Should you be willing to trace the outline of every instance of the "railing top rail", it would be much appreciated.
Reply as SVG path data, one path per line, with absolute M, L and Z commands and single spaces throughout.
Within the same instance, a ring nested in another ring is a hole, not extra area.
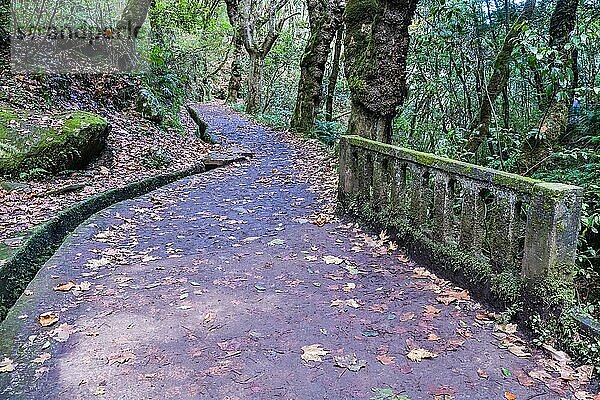
M 550 195 L 563 195 L 567 192 L 578 192 L 583 191 L 582 187 L 557 183 L 550 183 L 514 174 L 496 170 L 428 153 L 421 152 L 352 135 L 346 135 L 341 138 L 347 141 L 350 145 L 362 148 L 425 167 L 431 168 L 477 181 L 505 188 L 525 194 L 531 194 L 534 189 L 543 191 Z

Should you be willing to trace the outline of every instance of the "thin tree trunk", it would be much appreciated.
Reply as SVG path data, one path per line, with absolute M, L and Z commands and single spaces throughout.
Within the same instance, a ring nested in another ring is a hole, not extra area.
M 262 82 L 262 78 L 264 66 L 264 58 L 258 53 L 252 52 L 250 55 L 250 69 L 248 79 L 248 95 L 246 107 L 246 113 L 255 114 L 261 110 Z
M 232 40 L 234 48 L 233 58 L 231 66 L 230 77 L 228 87 L 228 91 L 225 102 L 229 104 L 237 102 L 242 83 L 242 64 L 241 66 L 243 47 L 244 47 L 243 34 L 242 19 L 240 13 L 239 4 L 239 0 L 225 0 L 229 21 L 234 31 Z
M 323 81 L 326 64 L 331 50 L 331 44 L 342 23 L 343 5 L 339 0 L 331 0 L 327 2 L 320 0 L 307 0 L 307 2 L 311 33 L 300 64 L 301 72 L 296 103 L 290 126 L 292 130 L 300 132 L 308 132 L 313 128 L 316 117 L 322 102 Z
M 568 119 L 568 112 L 573 100 L 571 86 L 560 88 L 558 82 L 553 82 L 554 89 L 551 95 L 546 99 L 547 111 L 540 122 L 539 137 L 531 136 L 524 142 L 521 155 L 518 161 L 518 169 L 524 173 L 529 173 L 540 166 L 542 161 L 551 155 L 554 147 L 565 130 Z M 551 67 L 560 68 L 565 76 L 568 76 L 568 68 L 572 68 L 573 53 L 565 48 L 575 27 L 577 14 L 578 0 L 558 0 L 550 21 L 550 46 L 557 51 L 558 59 L 550 59 Z M 565 91 L 566 95 L 558 96 L 558 91 Z
M 325 117 L 327 122 L 331 122 L 333 119 L 333 110 L 335 91 L 337 84 L 340 68 L 341 51 L 342 49 L 344 31 L 343 28 L 340 28 L 337 33 L 332 64 L 332 69 L 328 84 L 326 101 L 325 112 Z
M 533 16 L 536 0 L 527 0 L 523 11 L 506 36 L 502 47 L 495 60 L 492 75 L 488 83 L 481 96 L 479 116 L 472 123 L 470 129 L 472 133 L 466 146 L 467 152 L 476 153 L 481 143 L 489 137 L 489 128 L 493 115 L 493 110 L 494 104 L 498 96 L 502 93 L 508 82 L 510 75 L 510 62 L 512 58 L 512 53 L 520 37 L 522 30 L 522 26 Z
M 392 123 L 397 111 L 397 107 L 404 103 L 407 94 L 406 77 L 406 62 L 410 38 L 408 30 L 416 10 L 417 0 L 382 0 L 375 2 L 366 2 L 362 0 L 349 0 L 346 9 L 347 34 L 345 40 L 345 70 L 352 96 L 352 112 L 348 133 L 363 136 L 389 143 L 392 138 Z
M 243 44 L 240 37 L 234 37 L 234 49 L 233 58 L 231 66 L 230 77 L 228 86 L 228 90 L 226 99 L 226 103 L 229 104 L 236 103 L 238 98 L 242 83 L 242 65 L 241 65 L 243 53 Z

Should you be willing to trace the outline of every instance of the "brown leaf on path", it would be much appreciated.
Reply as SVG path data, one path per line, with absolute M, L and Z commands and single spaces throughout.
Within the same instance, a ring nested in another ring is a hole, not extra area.
M 389 365 L 395 363 L 395 357 L 391 356 L 387 354 L 381 354 L 383 355 L 379 355 L 375 358 L 382 364 L 385 365 Z
M 53 312 L 45 312 L 47 313 L 40 314 L 38 319 L 39 323 L 42 327 L 48 327 L 53 325 L 57 322 L 59 321 L 59 315 Z
M 424 307 L 424 317 L 434 317 L 438 315 L 441 311 L 441 309 L 439 309 L 432 305 L 427 305 L 425 306 Z
M 505 399 L 508 400 L 515 400 L 519 397 L 514 394 L 510 392 L 505 392 L 504 395 Z
M 370 312 L 371 311 L 379 313 L 384 313 L 388 310 L 388 306 L 384 304 L 375 304 L 369 307 Z
M 63 292 L 67 292 L 76 287 L 76 285 L 73 281 L 69 281 L 69 282 L 58 285 L 54 287 L 54 290 L 57 291 Z
M 354 299 L 350 299 L 346 300 L 337 299 L 332 301 L 330 305 L 331 307 L 342 306 L 346 306 L 354 308 L 359 308 L 360 304 Z
M 109 365 L 118 364 L 124 364 L 132 360 L 133 360 L 137 359 L 134 353 L 130 351 L 123 351 L 125 352 L 111 354 L 108 359 L 108 363 Z
M 535 381 L 526 373 L 521 369 L 517 369 L 513 371 L 513 372 L 516 377 L 518 381 L 521 385 L 526 387 L 530 387 L 535 385 Z
M 531 355 L 531 354 L 524 346 L 520 346 L 514 345 L 508 347 L 508 351 L 514 355 L 518 357 L 524 358 L 532 356 Z
M 400 315 L 398 319 L 403 322 L 405 322 L 414 319 L 416 315 L 412 312 L 408 312 Z
M 6 357 L 1 361 L 0 362 L 0 373 L 9 373 L 14 371 L 15 369 L 15 365 L 11 359 Z
M 489 374 L 485 372 L 485 371 L 480 368 L 476 370 L 479 377 L 483 379 L 487 379 L 489 378 Z
M 430 333 L 427 338 L 427 340 L 432 341 L 438 341 L 442 339 L 437 335 L 434 333 Z
M 434 353 L 422 348 L 412 349 L 407 355 L 407 358 L 414 362 L 419 362 L 425 359 L 430 359 L 434 358 L 438 356 L 436 353 Z
M 51 354 L 46 352 L 39 355 L 39 356 L 32 360 L 33 363 L 43 364 L 43 363 L 51 358 Z
M 353 372 L 357 372 L 361 369 L 367 366 L 366 360 L 358 359 L 355 353 L 351 355 L 346 355 L 338 356 L 334 357 L 335 365 L 336 366 L 341 368 L 345 368 Z
M 307 362 L 312 361 L 318 362 L 322 362 L 322 356 L 328 355 L 328 351 L 323 349 L 322 345 L 318 344 L 312 344 L 314 345 L 309 345 L 301 347 L 303 353 L 301 356 L 302 359 Z

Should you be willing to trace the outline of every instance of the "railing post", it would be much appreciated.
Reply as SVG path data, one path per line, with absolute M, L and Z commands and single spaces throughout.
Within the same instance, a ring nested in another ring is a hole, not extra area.
M 525 235 L 525 246 L 522 264 L 522 276 L 529 280 L 536 280 L 550 278 L 571 281 L 573 276 L 582 203 L 582 189 L 574 186 L 549 183 L 539 183 L 534 186 L 531 202 L 528 213 L 528 218 Z
M 435 171 L 433 176 L 434 182 L 433 205 L 433 228 L 432 230 L 434 239 L 441 241 L 443 243 L 447 242 L 452 233 L 452 207 L 449 189 L 450 176 L 448 174 L 441 171 Z

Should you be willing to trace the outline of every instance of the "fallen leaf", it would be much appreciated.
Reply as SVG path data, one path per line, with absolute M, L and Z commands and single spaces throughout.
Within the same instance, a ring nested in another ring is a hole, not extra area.
M 216 315 L 213 311 L 206 313 L 203 319 L 204 323 L 209 324 L 215 321 L 217 316 Z
M 430 333 L 427 338 L 427 340 L 432 341 L 438 341 L 442 339 L 437 335 L 433 333 Z
M 51 354 L 46 352 L 39 355 L 39 356 L 32 360 L 32 362 L 40 364 L 44 364 L 43 363 L 51 358 Z
M 130 351 L 125 351 L 121 353 L 119 353 L 111 354 L 108 359 L 108 361 L 109 365 L 118 364 L 124 364 L 132 360 L 135 360 L 136 357 L 134 353 Z
M 6 357 L 1 361 L 0 362 L 0 373 L 6 373 L 13 372 L 15 369 L 15 365 L 11 359 Z
M 329 256 L 324 256 L 323 259 L 326 264 L 330 264 L 339 265 L 345 261 L 341 258 L 333 256 L 327 255 Z
M 353 355 L 337 356 L 334 359 L 336 367 L 345 368 L 353 372 L 357 372 L 361 369 L 367 366 L 366 360 L 359 360 L 356 356 L 356 354 L 351 354 Z
M 441 309 L 439 309 L 432 305 L 426 305 L 424 308 L 424 316 L 430 317 L 434 317 L 440 313 L 441 311 Z
M 510 392 L 505 392 L 504 395 L 505 399 L 508 400 L 516 400 L 518 397 L 514 394 Z
M 531 353 L 527 351 L 525 347 L 523 346 L 519 346 L 513 345 L 509 347 L 508 348 L 509 352 L 510 352 L 514 355 L 521 358 L 530 357 Z
M 42 327 L 48 327 L 53 325 L 57 322 L 58 322 L 59 318 L 58 314 L 57 314 L 53 312 L 47 312 L 42 314 L 41 314 L 38 319 L 39 322 Z
M 76 287 L 76 285 L 73 281 L 69 281 L 69 282 L 61 284 L 55 287 L 54 288 L 55 291 L 66 292 L 67 292 Z
M 86 291 L 90 290 L 91 286 L 91 283 L 84 281 L 77 285 L 76 284 L 75 290 L 82 291 Z
M 477 369 L 477 373 L 479 377 L 483 379 L 488 379 L 490 375 L 481 369 Z
M 510 324 L 499 324 L 495 326 L 495 329 L 502 332 L 509 334 L 513 334 L 517 332 L 517 326 L 516 324 L 512 324 L 508 323 Z
M 269 246 L 274 246 L 281 245 L 285 244 L 285 241 L 281 239 L 274 239 L 269 242 L 268 243 Z
M 343 291 L 347 293 L 356 288 L 356 284 L 351 282 L 347 283 L 346 283 L 342 289 Z
M 331 307 L 342 306 L 346 306 L 354 308 L 360 308 L 360 304 L 354 299 L 345 300 L 337 299 L 332 301 L 330 305 Z
M 321 362 L 323 361 L 321 357 L 326 355 L 329 351 L 324 350 L 320 344 L 314 344 L 312 345 L 304 346 L 300 349 L 304 352 L 301 357 L 304 361 L 308 362 L 310 361 Z
M 535 385 L 535 381 L 527 374 L 521 369 L 517 369 L 514 373 L 518 381 L 521 385 L 526 387 L 530 387 Z
M 416 315 L 415 314 L 411 312 L 407 312 L 400 315 L 399 320 L 405 322 L 414 319 Z
M 383 355 L 379 355 L 375 358 L 382 364 L 385 365 L 389 365 L 394 363 L 395 361 L 395 357 L 385 354 L 381 354 Z
M 53 330 L 50 334 L 57 342 L 63 343 L 67 341 L 72 333 L 74 333 L 74 326 L 66 323 L 63 323 Z
M 407 354 L 407 358 L 414 362 L 419 362 L 423 360 L 424 359 L 429 359 L 437 357 L 438 355 L 425 349 L 421 348 L 417 348 L 412 350 Z

